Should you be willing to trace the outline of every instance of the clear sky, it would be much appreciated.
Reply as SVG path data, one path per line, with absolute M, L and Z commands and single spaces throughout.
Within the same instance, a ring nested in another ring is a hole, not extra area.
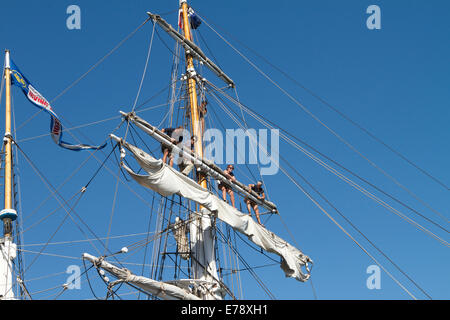
M 449 224 L 439 214 L 449 217 L 449 191 L 426 176 L 351 125 L 234 40 L 244 43 L 444 183 L 450 185 L 449 159 L 450 81 L 449 2 L 440 0 L 349 1 L 211 1 L 191 0 L 193 8 L 286 90 L 349 143 L 419 197 L 422 203 L 403 190 L 341 142 L 257 72 L 204 24 L 199 29 L 210 50 L 199 42 L 205 53 L 212 52 L 216 61 L 235 82 L 242 102 L 447 229 Z M 99 1 L 1 1 L 0 47 L 10 49 L 15 63 L 39 91 L 50 101 L 54 98 L 146 19 L 146 11 L 161 13 L 168 22 L 176 26 L 178 1 Z M 265 223 L 267 227 L 292 243 L 292 238 L 281 221 L 286 223 L 298 246 L 315 261 L 312 278 L 318 299 L 406 299 L 410 298 L 385 272 L 381 272 L 381 289 L 369 290 L 366 285 L 368 267 L 375 263 L 339 229 L 285 176 L 281 172 L 265 178 L 269 199 L 278 205 L 282 218 L 274 216 Z M 282 141 L 279 152 L 435 300 L 450 298 L 449 252 L 447 247 L 358 192 Z M 56 113 L 63 117 L 63 127 L 68 128 L 118 116 L 118 110 L 131 111 L 140 83 L 153 26 L 148 23 L 98 67 L 52 105 Z M 59 186 L 88 158 L 87 162 L 60 191 L 66 201 L 89 180 L 99 165 L 87 152 L 71 152 L 57 147 L 48 136 L 30 139 L 48 133 L 49 115 L 42 113 L 16 131 L 16 141 L 54 186 Z M 79 259 L 83 252 L 97 253 L 88 241 L 49 246 L 42 255 L 34 263 L 35 253 L 25 252 L 25 267 L 34 262 L 26 273 L 27 287 L 38 298 L 54 297 L 60 290 L 53 288 L 66 282 L 68 265 L 83 265 Z M 46 243 L 63 219 L 66 212 L 60 210 L 43 222 L 33 226 L 60 205 L 53 198 L 35 212 L 36 208 L 50 193 L 23 156 L 18 156 L 26 244 Z M 75 209 L 100 238 L 107 236 L 117 179 L 103 168 Z M 149 208 L 124 186 L 120 184 L 110 234 L 114 236 L 147 232 Z M 155 35 L 148 71 L 139 100 L 140 104 L 169 84 L 173 56 Z M 314 299 L 312 285 L 286 278 L 277 265 L 254 269 L 277 299 Z M 314 193 L 323 207 L 372 254 L 417 298 L 424 299 L 425 295 L 415 287 Z M 72 131 L 83 143 L 100 144 L 121 121 L 117 118 Z M 75 217 L 76 225 L 69 217 L 50 242 L 82 240 L 93 236 Z M 364 184 L 370 191 L 444 240 L 449 241 L 448 233 Z M 38 110 L 14 87 L 13 94 L 16 126 L 24 123 Z M 268 299 L 246 271 L 242 271 L 244 299 Z M 381 8 L 381 30 L 369 30 L 366 25 L 368 7 L 374 4 Z M 69 30 L 66 25 L 68 5 L 81 7 L 81 30 Z M 80 289 L 67 292 L 60 298 L 73 299 L 93 298 L 84 276 Z M 242 245 L 241 249 L 251 266 L 261 266 L 272 262 Z M 141 113 L 142 117 L 155 124 L 160 123 L 167 111 L 167 106 Z M 113 252 L 146 236 L 110 240 L 110 247 Z M 126 183 L 149 203 L 152 196 L 131 180 Z M 228 129 L 237 127 L 219 109 L 215 109 Z M 94 279 L 94 288 L 98 296 L 105 296 L 104 286 Z M 123 260 L 142 264 L 142 251 Z M 167 92 L 146 106 L 167 103 Z M 119 172 L 114 158 L 106 164 L 114 175 Z M 161 37 L 172 49 L 175 43 L 159 29 Z M 97 158 L 102 162 L 111 149 L 109 145 Z M 255 121 L 248 119 L 250 128 L 263 128 Z M 42 246 L 27 246 L 25 250 L 38 252 Z M 237 177 L 245 183 L 253 182 L 241 175 Z M 66 140 L 75 142 L 73 137 L 65 133 Z M 223 83 L 208 75 L 218 86 Z

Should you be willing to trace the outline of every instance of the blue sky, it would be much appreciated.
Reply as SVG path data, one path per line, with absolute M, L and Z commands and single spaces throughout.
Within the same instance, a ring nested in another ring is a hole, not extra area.
M 276 1 L 237 1 L 217 2 L 194 0 L 189 2 L 202 17 L 222 30 L 252 48 L 380 138 L 448 185 L 450 181 L 449 158 L 450 83 L 449 4 L 443 1 Z M 157 13 L 173 12 L 163 17 L 176 26 L 178 1 L 41 1 L 1 2 L 0 10 L 7 13 L 0 23 L 0 47 L 10 49 L 15 62 L 39 91 L 50 101 L 146 19 L 146 11 Z M 319 299 L 409 299 L 407 295 L 382 271 L 380 291 L 366 288 L 367 268 L 374 263 L 281 173 L 265 178 L 270 199 L 278 205 L 281 214 L 301 249 L 315 261 L 312 278 Z M 280 152 L 338 208 L 409 275 L 435 299 L 449 299 L 450 285 L 448 248 L 359 193 L 285 143 L 281 143 Z M 396 185 L 333 136 L 259 74 L 203 24 L 200 31 L 221 67 L 234 79 L 242 102 L 446 228 L 448 223 Z M 129 111 L 135 99 L 144 66 L 153 24 L 149 23 L 85 78 L 53 104 L 54 111 L 62 117 L 66 128 L 117 116 L 119 110 Z M 449 216 L 449 192 L 375 142 L 237 43 L 232 42 L 285 89 L 361 152 L 442 214 Z M 58 148 L 48 137 L 26 140 L 48 132 L 48 115 L 42 113 L 17 132 L 16 138 L 23 149 L 54 186 L 61 184 L 90 154 L 86 152 L 75 153 Z M 78 205 L 77 212 L 101 237 L 107 236 L 116 178 L 103 169 Z M 147 232 L 149 208 L 121 184 L 111 226 L 111 236 Z M 20 174 L 23 203 L 24 229 L 30 227 L 58 206 L 55 200 L 49 201 L 32 216 L 28 217 L 49 192 L 23 157 L 19 157 Z M 64 283 L 68 275 L 63 273 L 70 264 L 81 265 L 80 260 L 51 256 L 41 256 L 26 273 L 26 280 L 59 273 L 51 278 L 27 282 L 30 292 L 39 292 Z M 169 83 L 172 58 L 164 44 L 155 36 L 149 68 L 139 101 L 143 102 Z M 276 266 L 257 269 L 257 273 L 278 299 L 313 299 L 311 285 L 285 278 L 281 270 Z M 25 244 L 46 243 L 65 215 L 61 210 L 43 223 L 24 233 Z M 82 142 L 100 144 L 120 121 L 115 119 L 73 131 Z M 378 254 L 328 206 L 323 206 L 419 299 L 426 297 Z M 60 191 L 67 200 L 86 183 L 100 164 L 92 158 Z M 65 245 L 51 245 L 44 252 L 79 258 L 83 252 L 96 253 L 88 242 Z M 37 111 L 15 87 L 13 96 L 17 127 Z M 84 235 L 69 218 L 51 242 L 85 239 L 88 230 L 83 226 Z M 374 191 L 382 199 L 447 241 L 448 234 Z M 374 3 L 381 7 L 382 30 L 368 30 L 366 8 Z M 242 272 L 246 299 L 264 299 L 268 298 L 246 272 Z M 81 30 L 68 30 L 66 9 L 71 3 L 81 7 Z M 278 217 L 273 217 L 265 224 L 288 241 L 293 241 Z M 82 299 L 93 297 L 83 277 L 82 289 L 65 293 L 61 298 Z M 272 262 L 242 246 L 241 248 L 252 267 Z M 150 122 L 159 123 L 167 110 L 159 108 L 141 114 Z M 114 251 L 143 237 L 111 240 L 110 246 Z M 152 197 L 133 182 L 128 182 L 132 189 L 150 202 Z M 56 289 L 35 294 L 37 299 L 58 293 Z M 104 287 L 97 281 L 94 286 L 98 295 L 105 295 Z M 224 114 L 222 119 L 227 128 L 235 128 L 234 124 Z M 167 102 L 166 93 L 147 106 Z M 160 34 L 172 49 L 174 42 L 159 30 Z M 113 160 L 107 165 L 115 174 L 119 171 Z M 127 261 L 142 262 L 141 252 Z M 26 264 L 34 260 L 35 254 L 26 253 Z M 262 128 L 257 122 L 249 120 L 249 127 Z M 98 156 L 101 161 L 110 150 L 110 146 Z M 38 246 L 25 249 L 39 252 Z M 66 132 L 65 139 L 74 141 Z M 245 183 L 252 182 L 238 176 Z

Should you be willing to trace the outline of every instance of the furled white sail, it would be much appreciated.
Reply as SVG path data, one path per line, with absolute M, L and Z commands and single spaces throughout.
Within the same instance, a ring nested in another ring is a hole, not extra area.
M 198 300 L 200 298 L 186 290 L 175 285 L 150 279 L 145 277 L 132 274 L 129 270 L 115 266 L 101 258 L 98 258 L 86 253 L 83 254 L 83 259 L 88 260 L 98 267 L 107 271 L 122 281 L 133 284 L 147 292 L 166 300 Z
M 131 169 L 123 164 L 124 169 L 128 172 L 133 179 L 143 186 L 153 190 L 164 196 L 168 196 L 177 194 L 194 201 L 206 208 L 220 219 L 231 226 L 235 230 L 244 234 L 253 242 L 264 250 L 277 254 L 282 258 L 281 267 L 287 277 L 291 277 L 303 282 L 307 281 L 310 276 L 309 266 L 313 261 L 299 250 L 257 223 L 249 216 L 240 212 L 202 187 L 194 181 L 171 167 L 166 165 L 160 160 L 155 159 L 140 149 L 125 142 L 123 144 L 133 155 L 139 164 L 149 175 L 143 175 L 137 174 Z

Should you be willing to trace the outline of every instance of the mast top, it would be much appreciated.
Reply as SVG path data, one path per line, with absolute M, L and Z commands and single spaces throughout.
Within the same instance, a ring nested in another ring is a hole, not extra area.
M 5 49 L 5 68 L 10 68 L 10 51 L 7 49 Z

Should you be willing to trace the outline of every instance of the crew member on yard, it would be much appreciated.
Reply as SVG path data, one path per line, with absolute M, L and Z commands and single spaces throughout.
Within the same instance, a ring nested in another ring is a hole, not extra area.
M 181 130 L 182 132 L 183 126 L 180 126 L 176 128 L 165 128 L 161 130 L 164 133 L 170 137 L 170 141 L 175 144 L 179 143 L 178 139 L 182 139 L 182 134 L 178 134 Z M 163 158 L 162 159 L 163 163 L 166 163 L 167 159 L 169 159 L 169 164 L 172 168 L 173 166 L 173 158 L 172 147 L 163 143 L 161 145 L 161 150 L 163 154 Z
M 222 196 L 224 201 L 227 201 L 226 194 L 227 192 L 230 196 L 230 200 L 233 207 L 235 208 L 235 201 L 233 189 L 228 185 L 226 183 L 220 182 L 218 186 L 219 190 L 223 191 L 222 192 Z M 234 168 L 235 167 L 231 164 L 227 166 L 226 170 L 224 170 L 224 174 L 230 182 L 234 182 L 237 180 L 236 179 L 233 172 Z
M 261 200 L 265 200 L 265 195 L 264 191 L 262 187 L 262 181 L 258 181 L 256 185 L 252 184 L 249 184 L 248 187 L 249 191 L 253 191 L 257 194 L 257 198 Z M 259 209 L 257 203 L 248 198 L 243 199 L 245 200 L 250 217 L 251 215 L 251 207 L 254 210 L 257 220 L 260 225 L 265 226 L 261 223 L 260 218 Z
M 187 157 L 182 153 L 180 153 L 178 163 L 179 168 L 180 172 L 184 174 L 187 177 L 192 170 L 194 166 L 193 162 Z M 194 152 L 195 136 L 191 136 L 190 143 L 185 143 L 181 142 L 177 145 L 181 148 L 185 150 L 190 150 L 193 154 Z

